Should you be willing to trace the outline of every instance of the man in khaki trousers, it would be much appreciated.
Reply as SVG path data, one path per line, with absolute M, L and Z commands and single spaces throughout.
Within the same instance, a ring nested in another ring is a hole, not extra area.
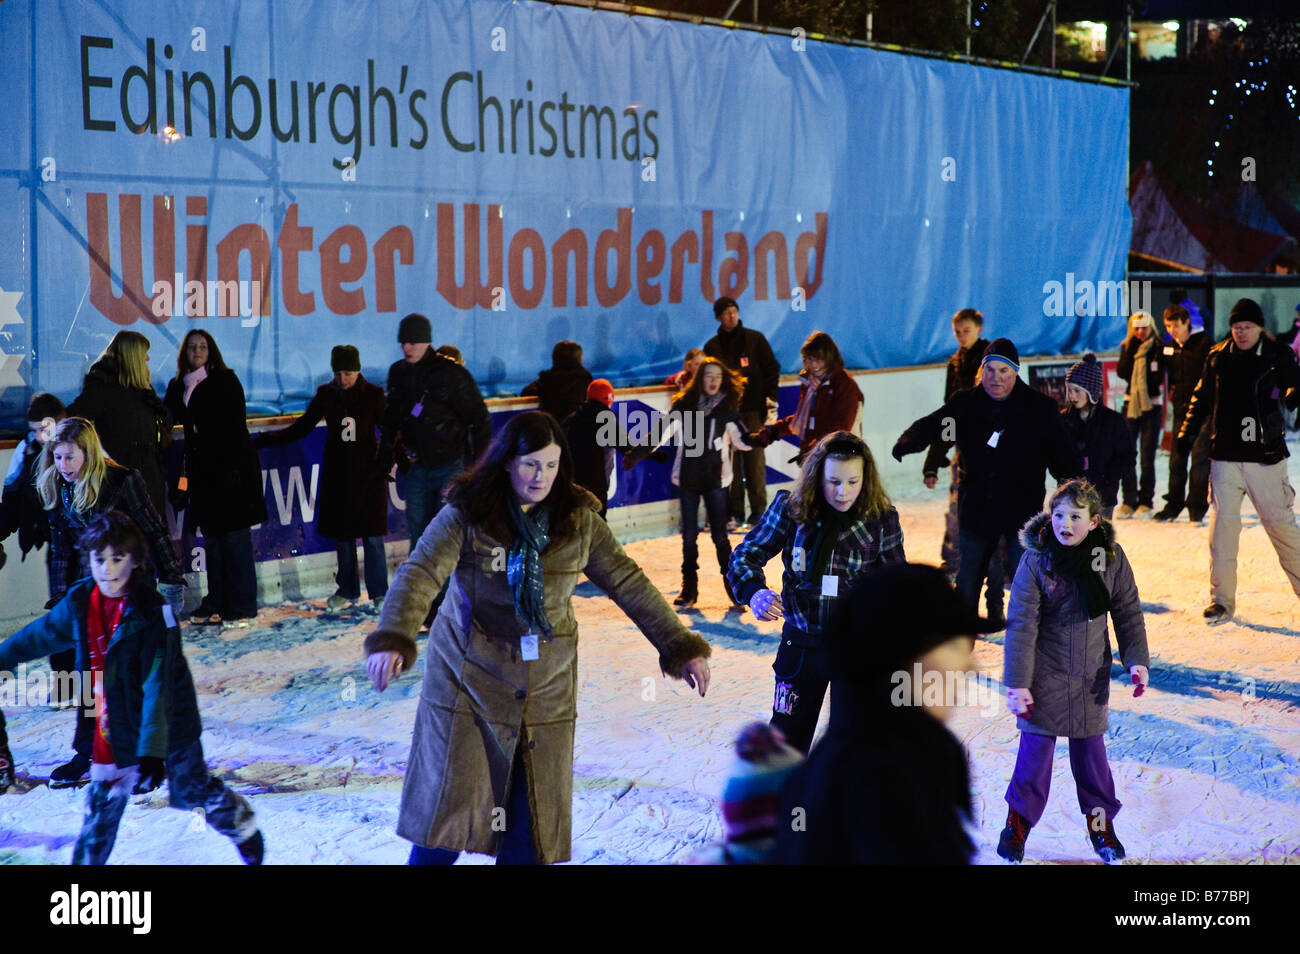
M 1210 427 L 1211 489 L 1211 602 L 1202 615 L 1211 626 L 1227 622 L 1234 616 L 1242 498 L 1248 494 L 1294 591 L 1300 597 L 1300 531 L 1294 512 L 1295 493 L 1287 477 L 1284 405 L 1293 409 L 1300 405 L 1300 366 L 1293 351 L 1264 334 L 1264 316 L 1258 302 L 1244 297 L 1234 305 L 1230 315 L 1231 337 L 1212 347 L 1177 438 L 1180 451 L 1186 453 L 1203 422 Z

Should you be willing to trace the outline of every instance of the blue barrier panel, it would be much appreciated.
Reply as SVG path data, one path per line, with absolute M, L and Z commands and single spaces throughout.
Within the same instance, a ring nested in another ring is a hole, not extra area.
M 716 330 L 709 302 L 723 293 L 739 299 L 743 322 L 766 333 L 786 372 L 798 368 L 798 345 L 816 327 L 834 335 L 850 367 L 879 368 L 940 361 L 952 348 L 947 319 L 959 306 L 976 305 L 1028 355 L 1105 348 L 1121 335 L 1128 301 L 1122 283 L 1131 222 L 1125 195 L 1128 90 L 792 38 L 549 4 L 416 0 L 337 2 L 215 0 L 195 6 L 152 0 L 10 0 L 0 5 L 0 78 L 11 105 L 0 117 L 0 212 L 8 230 L 0 249 L 0 425 L 17 426 L 33 389 L 74 397 L 91 359 L 124 326 L 150 337 L 156 387 L 164 388 L 183 332 L 200 325 L 214 334 L 257 411 L 304 407 L 338 342 L 359 345 L 366 376 L 382 383 L 401 315 L 422 310 L 434 320 L 435 344 L 456 343 L 485 394 L 515 393 L 546 364 L 556 339 L 578 339 L 589 368 L 620 386 L 660 379 Z

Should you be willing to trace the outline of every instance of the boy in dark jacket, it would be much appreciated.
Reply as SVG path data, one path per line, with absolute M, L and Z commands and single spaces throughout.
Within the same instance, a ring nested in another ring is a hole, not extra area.
M 1117 412 L 1101 403 L 1103 377 L 1101 367 L 1091 352 L 1070 368 L 1066 377 L 1068 406 L 1062 411 L 1062 420 L 1082 463 L 1084 477 L 1095 486 L 1102 499 L 1101 516 L 1110 519 L 1116 506 L 1121 478 L 1135 465 L 1135 450 L 1125 421 Z
M 202 808 L 207 823 L 234 841 L 245 863 L 261 864 L 264 843 L 248 801 L 208 774 L 200 742 L 201 726 L 193 682 L 181 649 L 179 629 L 173 612 L 148 582 L 148 551 L 141 530 L 126 516 L 114 510 L 93 519 L 80 542 L 89 555 L 93 579 L 79 581 L 51 611 L 0 644 L 0 671 L 11 671 L 20 663 L 61 650 L 76 650 L 76 670 L 93 681 L 95 701 L 95 726 L 91 774 L 83 826 L 73 853 L 73 864 L 106 864 L 129 795 L 154 791 L 168 776 L 170 806 L 182 809 Z
M 952 328 L 958 347 L 947 363 L 944 399 L 945 403 L 960 391 L 974 387 L 979 376 L 982 358 L 990 342 L 982 337 L 984 319 L 981 312 L 973 308 L 963 308 L 952 317 Z M 941 566 L 954 580 L 960 564 L 958 505 L 961 466 L 958 452 L 954 451 L 951 463 L 948 510 L 945 519 L 944 536 L 941 545 Z M 987 578 L 986 603 L 989 616 L 997 620 L 1004 619 L 1004 581 L 1007 575 L 1000 546 L 991 557 Z M 923 480 L 927 489 L 934 489 L 938 482 L 938 470 L 949 465 L 947 454 L 954 442 L 941 440 L 931 444 L 923 464 Z
M 338 569 L 336 575 L 337 591 L 327 602 L 329 611 L 338 611 L 361 597 L 355 541 L 362 538 L 366 589 L 375 610 L 380 608 L 389 584 L 384 539 L 388 531 L 388 498 L 386 472 L 392 465 L 387 459 L 374 466 L 378 447 L 377 434 L 386 406 L 384 391 L 362 377 L 359 350 L 352 345 L 338 345 L 331 352 L 332 381 L 320 386 L 303 414 L 288 427 L 254 437 L 254 447 L 278 446 L 307 438 L 322 418 L 327 426 L 318 503 L 318 533 L 335 540 Z
M 1187 308 L 1175 304 L 1164 311 L 1163 320 L 1171 341 L 1162 348 L 1162 363 L 1167 374 L 1169 399 L 1173 412 L 1173 426 L 1176 432 L 1187 414 L 1193 393 L 1204 369 L 1207 357 L 1213 343 L 1207 333 L 1193 329 Z M 1190 453 L 1182 453 L 1175 442 L 1170 455 L 1168 490 L 1165 495 L 1166 505 L 1152 518 L 1161 522 L 1175 519 L 1186 505 L 1191 522 L 1198 523 L 1204 518 L 1209 506 L 1209 429 L 1201 428 L 1196 435 Z

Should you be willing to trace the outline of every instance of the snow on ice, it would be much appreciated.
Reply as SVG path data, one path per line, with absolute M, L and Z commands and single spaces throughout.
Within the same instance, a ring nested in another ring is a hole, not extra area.
M 1300 860 L 1300 608 L 1247 501 L 1243 522 L 1237 619 L 1213 629 L 1200 620 L 1208 598 L 1208 527 L 1129 520 L 1117 522 L 1118 535 L 1134 567 L 1144 607 L 1152 656 L 1152 685 L 1138 700 L 1116 662 L 1107 745 L 1123 809 L 1115 824 L 1133 862 L 1241 863 Z M 267 840 L 267 862 L 290 864 L 401 864 L 410 846 L 393 832 L 421 673 L 408 673 L 383 695 L 372 691 L 361 663 L 361 642 L 376 619 L 364 605 L 332 616 L 316 601 L 262 609 L 254 629 L 185 629 L 184 641 L 201 700 L 206 755 L 214 771 L 253 799 Z M 769 716 L 778 625 L 727 610 L 720 581 L 705 574 L 698 611 L 686 614 L 690 625 L 714 644 L 713 681 L 706 699 L 658 674 L 655 651 L 610 601 L 585 582 L 574 602 L 581 630 L 574 802 L 575 863 L 674 863 L 723 836 L 717 800 L 732 757 L 730 746 L 740 726 Z M 66 864 L 81 823 L 83 789 L 50 790 L 43 781 L 70 753 L 72 714 L 29 708 L 6 712 L 20 780 L 0 801 L 0 862 Z M 998 863 L 994 849 L 1006 812 L 1003 796 L 1019 740 L 1014 721 L 1000 704 L 966 707 L 948 724 L 969 750 L 980 863 Z M 115 864 L 239 863 L 233 847 L 193 815 L 168 809 L 165 787 L 128 807 L 111 861 Z M 1027 862 L 1097 862 L 1084 836 L 1063 739 L 1058 745 L 1048 811 L 1028 841 Z M 947 491 L 925 491 L 918 481 L 889 487 L 901 512 L 907 553 L 913 561 L 937 562 Z M 627 549 L 669 598 L 679 586 L 680 538 L 670 536 L 630 543 Z M 1000 680 L 1002 636 L 976 645 L 980 672 Z M 1291 483 L 1300 484 L 1299 446 L 1292 441 Z M 780 578 L 776 563 L 769 565 L 769 582 Z

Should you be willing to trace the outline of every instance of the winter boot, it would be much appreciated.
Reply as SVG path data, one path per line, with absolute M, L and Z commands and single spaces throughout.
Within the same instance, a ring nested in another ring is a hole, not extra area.
M 1100 831 L 1093 830 L 1090 823 L 1089 828 L 1089 838 L 1094 850 L 1102 861 L 1109 865 L 1118 864 L 1125 858 L 1125 850 L 1113 831 L 1113 823 L 1106 819 L 1104 823 L 1105 827 Z
M 13 758 L 5 733 L 3 714 L 0 714 L 0 794 L 4 793 L 15 781 L 15 768 Z
M 236 845 L 241 858 L 246 865 L 262 865 L 264 855 L 264 840 L 262 834 L 259 829 L 250 837 Z
M 698 582 L 694 579 L 684 579 L 680 593 L 673 601 L 676 606 L 687 608 L 694 606 L 698 598 Z
M 55 768 L 52 772 L 48 784 L 48 788 L 55 789 L 72 787 L 80 783 L 90 770 L 90 757 L 77 754 L 68 762 Z
M 1212 625 L 1219 625 L 1228 622 L 1231 618 L 1232 614 L 1223 606 L 1217 603 L 1212 603 L 1203 610 L 1203 616 L 1207 624 Z
M 1031 826 L 1027 819 L 1014 810 L 1009 808 L 1005 827 L 1001 834 L 997 850 L 997 854 L 1004 859 L 1013 863 L 1019 863 L 1023 860 L 1024 848 Z
M 1155 514 L 1152 519 L 1158 522 L 1168 522 L 1177 518 L 1182 511 L 1183 507 L 1168 504 Z

